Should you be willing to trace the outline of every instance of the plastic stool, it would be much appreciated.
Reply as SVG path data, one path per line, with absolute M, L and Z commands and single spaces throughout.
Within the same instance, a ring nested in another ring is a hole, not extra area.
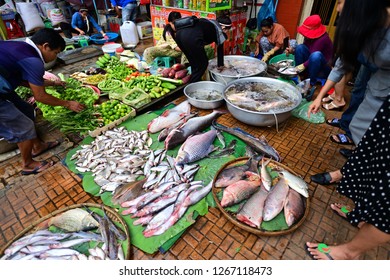
M 168 68 L 175 64 L 176 62 L 176 61 L 174 57 L 170 57 L 167 56 L 163 57 L 156 57 L 154 60 L 154 64 L 158 67 L 164 67 Z
M 67 45 L 64 50 L 64 51 L 71 50 L 75 49 L 75 46 L 73 45 Z

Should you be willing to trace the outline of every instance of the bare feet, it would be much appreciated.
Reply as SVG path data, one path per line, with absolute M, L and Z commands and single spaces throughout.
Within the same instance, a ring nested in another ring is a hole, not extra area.
M 61 143 L 58 141 L 54 141 L 50 142 L 42 143 L 39 148 L 33 149 L 32 153 L 32 157 L 34 157 L 38 156 L 51 149 L 59 145 Z
M 331 209 L 335 211 L 337 214 L 343 218 L 347 219 L 347 213 L 351 211 L 352 210 L 347 207 L 349 206 L 342 205 L 338 203 L 335 203 L 330 205 Z

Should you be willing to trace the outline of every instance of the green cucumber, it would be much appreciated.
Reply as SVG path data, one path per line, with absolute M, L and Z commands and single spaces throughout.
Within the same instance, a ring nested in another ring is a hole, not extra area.
M 162 81 L 169 82 L 174 84 L 181 85 L 183 84 L 183 81 L 182 80 L 178 80 L 169 78 L 161 77 L 163 76 L 158 76 L 158 80 L 159 79 Z

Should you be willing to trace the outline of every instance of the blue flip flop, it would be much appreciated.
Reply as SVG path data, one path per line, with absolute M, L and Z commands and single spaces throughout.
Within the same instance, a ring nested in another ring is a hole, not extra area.
M 47 165 L 49 165 L 49 168 L 52 164 L 52 162 L 44 161 L 42 161 L 41 164 L 32 170 L 28 171 L 26 170 L 22 170 L 21 173 L 23 175 L 28 175 L 37 174 L 43 171 L 44 170 L 48 169 L 47 168 L 41 169 Z

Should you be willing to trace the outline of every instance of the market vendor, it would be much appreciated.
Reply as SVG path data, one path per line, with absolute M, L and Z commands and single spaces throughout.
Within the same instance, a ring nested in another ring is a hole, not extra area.
M 231 28 L 231 19 L 227 16 L 222 16 L 217 18 L 217 20 L 211 20 L 203 18 L 198 18 L 194 16 L 179 19 L 170 24 L 171 27 L 175 32 L 174 38 L 179 47 L 186 56 L 191 66 L 191 76 L 190 83 L 200 81 L 208 66 L 208 58 L 204 46 L 213 43 L 217 43 L 217 65 L 220 71 L 224 68 L 224 42 L 227 38 L 226 32 Z
M 71 24 L 72 32 L 81 35 L 91 35 L 94 33 L 93 28 L 95 28 L 98 32 L 102 34 L 102 36 L 108 39 L 105 32 L 102 29 L 97 23 L 94 18 L 90 15 L 88 10 L 85 6 L 81 6 L 78 12 L 75 12 L 72 17 Z
M 54 29 L 44 28 L 36 32 L 31 38 L 27 38 L 26 42 L 16 41 L 0 41 L 0 89 L 0 136 L 11 143 L 17 143 L 22 157 L 23 168 L 22 175 L 36 174 L 50 167 L 54 163 L 46 161 L 41 162 L 33 160 L 34 157 L 59 144 L 59 142 L 52 142 L 44 143 L 37 137 L 37 133 L 34 126 L 35 114 L 33 106 L 22 100 L 14 90 L 19 86 L 26 86 L 30 88 L 36 101 L 49 105 L 56 106 L 63 106 L 75 112 L 81 112 L 86 106 L 75 101 L 62 100 L 46 93 L 45 86 L 63 86 L 66 84 L 61 81 L 50 81 L 43 78 L 45 71 L 44 64 L 54 60 L 60 52 L 64 50 L 65 46 L 65 41 Z
M 129 21 L 136 22 L 137 14 L 137 1 L 135 0 L 110 0 L 112 5 L 114 8 L 116 12 L 119 17 L 122 17 L 122 22 Z
M 151 64 L 156 57 L 173 57 L 176 59 L 180 58 L 181 64 L 185 65 L 188 61 L 186 57 L 180 49 L 177 44 L 173 38 L 169 29 L 169 24 L 165 26 L 162 37 L 155 46 L 149 47 L 144 50 L 143 57 L 146 63 Z M 168 23 L 171 23 L 180 18 L 181 18 L 180 12 L 172 11 L 168 16 Z
M 290 40 L 288 31 L 280 24 L 273 21 L 272 17 L 269 17 L 262 20 L 260 24 L 261 31 L 257 36 L 255 40 L 257 45 L 256 46 L 255 56 L 262 59 L 262 61 L 266 62 L 275 55 L 282 54 L 286 47 L 296 48 L 296 40 Z

